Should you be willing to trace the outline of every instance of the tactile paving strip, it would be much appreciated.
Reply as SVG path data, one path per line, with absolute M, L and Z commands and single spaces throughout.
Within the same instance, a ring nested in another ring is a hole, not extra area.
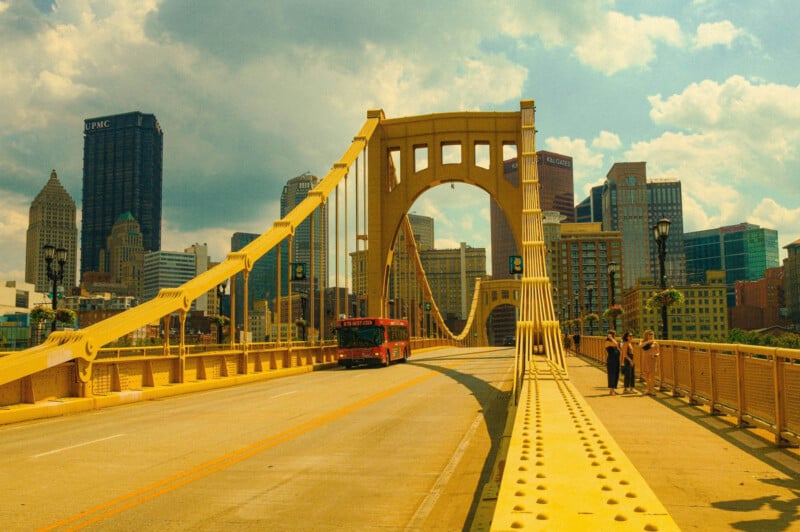
M 659 500 L 577 391 L 558 369 L 552 367 L 544 358 L 534 357 L 524 381 L 491 530 L 626 530 L 667 531 L 680 530 Z

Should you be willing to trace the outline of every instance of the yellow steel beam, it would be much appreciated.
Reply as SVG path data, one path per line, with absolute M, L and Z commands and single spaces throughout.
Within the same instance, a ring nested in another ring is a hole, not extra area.
M 327 199 L 329 195 L 346 175 L 351 165 L 356 161 L 383 117 L 381 109 L 368 112 L 366 121 L 342 158 L 309 195 L 306 199 L 270 229 L 239 251 L 229 254 L 223 262 L 177 288 L 162 289 L 154 299 L 81 330 L 75 331 L 60 331 L 51 334 L 43 344 L 0 358 L 0 385 L 12 382 L 71 360 L 81 360 L 78 377 L 86 383 L 91 375 L 91 365 L 99 348 L 125 335 L 175 312 L 187 312 L 194 300 L 239 272 L 250 270 L 254 262 L 276 246 L 285 238 L 294 233 L 297 226 Z

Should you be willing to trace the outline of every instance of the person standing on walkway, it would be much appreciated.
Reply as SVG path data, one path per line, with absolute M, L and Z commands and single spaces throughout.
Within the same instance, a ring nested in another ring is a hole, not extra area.
M 606 361 L 608 386 L 609 390 L 609 395 L 617 395 L 616 389 L 618 384 L 620 369 L 620 349 L 616 337 L 616 331 L 609 329 L 605 341 L 605 348 L 607 355 Z
M 645 395 L 655 395 L 655 374 L 657 362 L 660 355 L 659 343 L 654 339 L 654 333 L 651 329 L 644 332 L 642 344 L 640 343 L 642 368 L 642 375 L 646 384 L 646 391 Z
M 624 389 L 623 393 L 635 393 L 635 374 L 634 355 L 632 338 L 633 334 L 629 331 L 623 334 L 621 347 L 622 367 Z

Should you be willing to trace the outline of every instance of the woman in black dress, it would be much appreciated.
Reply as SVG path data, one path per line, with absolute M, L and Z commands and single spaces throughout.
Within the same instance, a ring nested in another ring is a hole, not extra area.
M 635 373 L 634 356 L 632 340 L 633 335 L 630 331 L 623 333 L 621 348 L 622 366 L 622 370 L 624 381 L 624 389 L 623 393 L 627 394 L 635 392 Z
M 617 395 L 616 389 L 618 384 L 620 369 L 620 349 L 616 337 L 616 332 L 613 330 L 609 330 L 605 342 L 605 347 L 607 354 L 607 361 L 606 359 L 609 394 L 610 395 Z

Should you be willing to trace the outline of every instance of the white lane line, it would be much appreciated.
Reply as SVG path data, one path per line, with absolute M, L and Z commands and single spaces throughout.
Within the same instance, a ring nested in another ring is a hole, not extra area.
M 406 531 L 411 531 L 420 530 L 421 525 L 430 514 L 468 448 L 471 440 L 477 429 L 481 425 L 485 415 L 481 412 L 474 420 L 459 444 L 447 465 L 437 479 L 433 487 L 421 504 L 405 528 Z
M 81 447 L 105 441 L 124 436 L 126 434 L 117 434 L 111 436 L 90 441 L 89 441 L 74 445 L 53 450 L 35 455 L 33 455 L 33 458 L 37 458 L 58 453 L 61 452 Z
M 406 532 L 421 530 L 421 526 L 430 514 L 461 460 L 469 447 L 470 442 L 476 431 L 482 424 L 485 416 L 485 412 L 480 412 L 475 418 L 459 444 L 447 465 L 437 479 L 431 490 L 422 502 L 413 516 L 405 528 Z M 510 368 L 503 377 L 503 381 L 507 380 L 511 372 Z
M 269 399 L 274 399 L 280 397 L 289 395 L 297 393 L 297 390 L 293 390 L 295 391 L 291 391 L 283 393 L 269 397 Z

